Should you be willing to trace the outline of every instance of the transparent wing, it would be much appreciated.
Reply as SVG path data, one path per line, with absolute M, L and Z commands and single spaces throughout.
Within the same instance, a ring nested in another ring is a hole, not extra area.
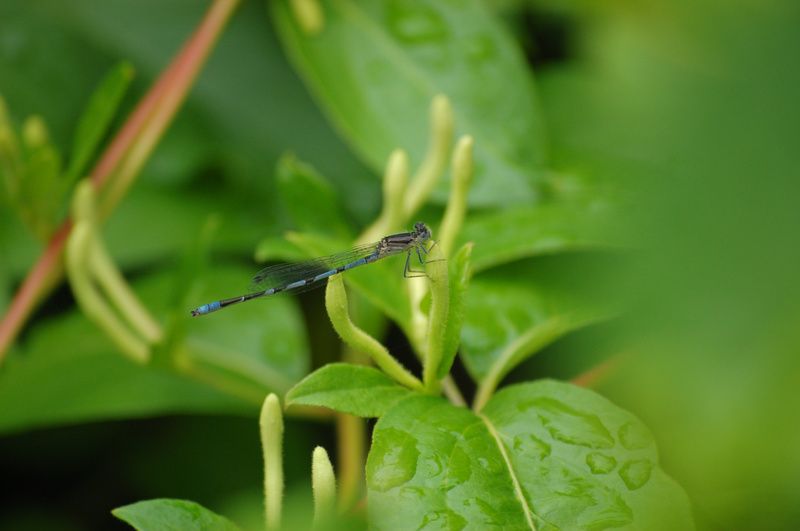
M 259 271 L 253 278 L 250 285 L 251 291 L 262 291 L 272 288 L 282 287 L 295 281 L 307 279 L 366 257 L 374 253 L 378 245 L 378 242 L 369 244 L 360 245 L 339 253 L 298 262 L 284 263 L 268 266 Z M 293 292 L 304 291 L 322 284 L 319 282 L 291 290 Z

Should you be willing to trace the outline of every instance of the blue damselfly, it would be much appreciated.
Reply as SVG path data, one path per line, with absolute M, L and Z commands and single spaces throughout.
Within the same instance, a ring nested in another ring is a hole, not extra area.
M 414 231 L 389 235 L 375 243 L 358 246 L 346 251 L 329 256 L 293 263 L 279 264 L 266 267 L 257 273 L 253 279 L 253 291 L 241 296 L 215 301 L 201 306 L 191 311 L 192 316 L 204 315 L 235 304 L 262 297 L 285 292 L 298 292 L 317 287 L 322 285 L 322 281 L 334 275 L 378 260 L 389 256 L 406 253 L 404 277 L 410 277 L 424 275 L 423 271 L 417 271 L 411 268 L 411 255 L 415 252 L 421 264 L 425 263 L 424 255 L 430 250 L 425 246 L 431 237 L 431 232 L 424 223 L 419 222 L 414 225 Z

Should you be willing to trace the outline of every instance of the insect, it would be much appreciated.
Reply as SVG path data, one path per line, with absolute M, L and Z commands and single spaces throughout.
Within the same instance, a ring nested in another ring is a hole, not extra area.
M 413 231 L 388 235 L 375 243 L 357 246 L 348 250 L 333 255 L 311 259 L 306 261 L 268 266 L 257 273 L 253 279 L 254 288 L 252 292 L 236 297 L 219 300 L 202 305 L 191 311 L 192 316 L 205 315 L 235 304 L 262 297 L 285 292 L 298 292 L 317 287 L 322 285 L 322 281 L 332 276 L 357 267 L 375 262 L 386 257 L 406 253 L 404 277 L 426 276 L 424 272 L 411 269 L 411 254 L 415 252 L 421 264 L 426 262 L 425 257 L 430 250 L 425 246 L 431 239 L 431 231 L 424 223 L 419 222 L 414 225 Z

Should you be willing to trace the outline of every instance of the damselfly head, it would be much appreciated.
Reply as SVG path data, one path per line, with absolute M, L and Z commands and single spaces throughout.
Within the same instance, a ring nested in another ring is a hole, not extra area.
M 429 228 L 422 222 L 417 222 L 414 226 L 414 232 L 417 238 L 424 240 L 428 240 L 431 236 L 431 232 Z

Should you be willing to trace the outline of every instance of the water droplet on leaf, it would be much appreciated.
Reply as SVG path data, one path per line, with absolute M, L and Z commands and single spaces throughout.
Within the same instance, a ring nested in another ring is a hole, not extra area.
M 549 444 L 533 435 L 519 435 L 513 438 L 513 448 L 517 453 L 540 460 L 550 455 L 551 451 L 551 447 Z
M 619 471 L 619 475 L 626 485 L 629 490 L 635 490 L 647 483 L 650 477 L 653 464 L 648 460 L 638 460 L 626 462 Z
M 593 474 L 606 474 L 613 470 L 616 466 L 616 458 L 597 452 L 593 452 L 586 455 L 586 463 Z
M 467 521 L 462 517 L 451 510 L 442 510 L 440 511 L 433 511 L 425 515 L 421 524 L 417 529 L 417 531 L 439 529 L 453 531 L 459 531 L 466 527 Z
M 519 405 L 527 410 L 533 410 L 543 425 L 554 439 L 567 443 L 592 448 L 613 448 L 615 444 L 614 439 L 599 417 L 593 414 L 579 411 L 560 401 L 550 398 L 542 397 Z
M 378 491 L 383 492 L 404 484 L 415 476 L 419 454 L 416 444 L 417 440 L 406 432 L 391 428 L 384 428 L 378 432 L 375 438 L 368 462 L 368 471 L 369 487 Z
M 619 440 L 626 449 L 640 449 L 648 447 L 652 444 L 652 439 L 646 428 L 641 424 L 637 422 L 628 422 L 620 427 L 618 432 Z

